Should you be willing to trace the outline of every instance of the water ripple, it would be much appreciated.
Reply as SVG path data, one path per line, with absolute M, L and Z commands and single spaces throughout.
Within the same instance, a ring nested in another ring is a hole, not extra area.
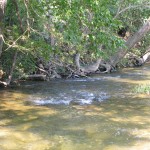
M 65 93 L 61 93 L 56 96 L 51 96 L 44 98 L 35 97 L 31 97 L 31 101 L 36 105 L 65 105 L 75 104 L 82 105 L 88 105 L 93 103 L 94 102 L 101 102 L 109 98 L 110 97 L 107 93 L 103 92 L 98 93 L 100 94 L 91 93 L 93 92 L 83 91 L 76 91 L 74 90 L 72 94 L 68 95 L 70 94 Z

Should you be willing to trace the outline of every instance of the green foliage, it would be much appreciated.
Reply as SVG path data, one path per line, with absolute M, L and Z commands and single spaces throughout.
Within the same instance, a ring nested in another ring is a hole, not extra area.
M 147 84 L 143 85 L 139 85 L 134 88 L 134 92 L 137 93 L 146 94 L 150 94 L 150 84 Z
M 79 52 L 84 55 L 88 53 L 87 57 L 91 58 L 95 58 L 100 56 L 105 59 L 110 57 L 118 48 L 124 46 L 124 41 L 118 37 L 117 32 L 120 27 L 125 26 L 129 26 L 131 33 L 137 30 L 150 13 L 150 10 L 146 7 L 149 0 L 129 0 L 125 1 L 111 0 L 53 0 L 32 0 L 27 3 L 28 9 L 25 6 L 24 1 L 20 0 L 15 0 L 17 2 L 23 28 L 25 33 L 22 33 L 20 27 L 20 22 L 17 15 L 16 8 L 12 0 L 8 0 L 6 9 L 5 14 L 4 27 L 5 25 L 4 36 L 6 42 L 4 48 L 9 50 L 3 52 L 3 57 L 8 59 L 3 59 L 3 64 L 7 64 L 8 61 L 10 66 L 11 62 L 14 51 L 19 51 L 19 57 L 17 60 L 17 70 L 23 70 L 23 72 L 28 72 L 28 70 L 35 70 L 35 58 L 43 58 L 45 62 L 49 61 L 50 57 L 57 55 L 60 59 L 66 63 L 73 64 L 72 57 L 74 53 Z M 144 39 L 145 46 L 149 40 Z M 14 42 L 15 40 L 15 45 L 11 46 Z M 54 43 L 51 42 L 53 39 Z M 27 21 L 29 24 L 28 26 Z

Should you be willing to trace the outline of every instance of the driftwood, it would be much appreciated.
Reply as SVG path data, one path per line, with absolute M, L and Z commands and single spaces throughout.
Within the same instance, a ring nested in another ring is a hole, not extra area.
M 150 48 L 149 46 L 149 51 L 148 51 L 144 54 L 142 58 L 144 63 L 148 61 L 150 61 Z
M 7 83 L 5 82 L 0 81 L 0 87 L 7 87 Z
M 98 73 L 110 73 L 112 69 L 112 67 L 109 63 L 105 62 L 103 63 L 101 63 L 100 66 L 104 68 L 104 71 L 99 70 L 101 71 Z
M 55 78 L 60 79 L 62 77 L 54 70 L 53 69 L 51 76 L 50 77 L 51 79 Z
M 98 70 L 101 60 L 101 58 L 98 59 L 95 63 L 85 66 L 81 66 L 80 63 L 80 54 L 78 54 L 80 53 L 76 54 L 75 59 L 75 63 L 79 72 L 82 72 L 86 74 L 86 73 L 90 73 L 95 72 Z
M 146 51 L 143 55 L 143 56 L 140 57 L 134 54 L 135 53 L 128 52 L 125 57 L 127 60 L 128 58 L 127 66 L 132 67 L 137 66 L 141 66 L 145 63 L 149 61 L 150 61 L 150 46 L 149 46 Z
M 90 73 L 96 73 L 94 72 L 101 73 L 110 73 L 111 70 L 114 70 L 114 68 L 108 63 L 104 61 L 100 58 L 98 58 L 96 62 L 89 65 L 83 66 L 80 65 L 80 54 L 76 54 L 75 59 L 75 63 L 79 72 L 80 73 L 82 73 L 79 75 L 84 75 Z M 103 69 L 100 69 L 101 68 Z
M 27 80 L 40 81 L 45 81 L 46 79 L 46 75 L 40 74 L 35 74 L 33 75 L 28 75 L 24 78 Z
M 131 67 L 137 66 L 141 66 L 148 61 L 150 61 L 150 52 L 146 52 L 142 57 L 138 57 L 137 55 L 133 55 L 129 56 L 129 61 L 128 65 Z

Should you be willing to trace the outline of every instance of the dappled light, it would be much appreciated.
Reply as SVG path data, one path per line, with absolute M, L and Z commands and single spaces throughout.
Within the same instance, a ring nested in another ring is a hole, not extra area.
M 82 0 L 0 0 L 0 150 L 150 150 L 150 64 L 150 4 L 149 0 Z
M 139 76 L 140 69 L 135 70 L 135 74 L 130 77 L 130 69 L 121 73 L 104 76 L 95 76 L 88 79 L 82 79 L 78 82 L 73 80 L 62 80 L 60 85 L 58 81 L 51 81 L 48 83 L 29 82 L 18 87 L 0 91 L 1 96 L 0 101 L 0 148 L 3 150 L 21 149 L 30 150 L 28 149 L 37 150 L 43 150 L 47 149 L 54 150 L 78 150 L 76 149 L 89 150 L 93 149 L 96 150 L 102 149 L 103 150 L 139 150 L 143 149 L 148 150 L 150 141 L 150 119 L 149 121 L 150 114 L 149 110 L 150 104 L 148 95 L 141 94 L 137 94 L 130 92 L 132 88 L 139 83 L 145 83 L 149 78 L 149 74 L 145 74 L 144 69 L 143 72 L 144 78 L 141 75 Z M 57 103 L 54 101 L 66 101 L 72 97 L 72 103 Z M 93 103 L 80 103 L 90 99 Z M 50 102 L 51 98 L 54 103 L 46 103 L 47 99 Z M 38 99 L 37 103 L 41 101 L 43 102 L 38 104 L 34 102 Z M 101 97 L 101 101 L 97 100 Z M 144 80 L 146 75 L 147 80 Z M 136 85 L 136 79 L 138 80 Z M 102 97 L 106 97 L 103 100 Z

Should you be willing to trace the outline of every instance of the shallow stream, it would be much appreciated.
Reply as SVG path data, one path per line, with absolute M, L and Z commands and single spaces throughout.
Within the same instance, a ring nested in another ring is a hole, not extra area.
M 143 68 L 125 69 L 117 73 L 102 75 L 96 75 L 89 78 L 58 80 L 47 82 L 24 82 L 18 87 L 13 87 L 6 90 L 0 90 L 0 150 L 150 150 L 150 96 L 148 95 L 137 94 L 133 92 L 133 88 L 138 85 L 150 83 L 150 64 L 142 67 Z

